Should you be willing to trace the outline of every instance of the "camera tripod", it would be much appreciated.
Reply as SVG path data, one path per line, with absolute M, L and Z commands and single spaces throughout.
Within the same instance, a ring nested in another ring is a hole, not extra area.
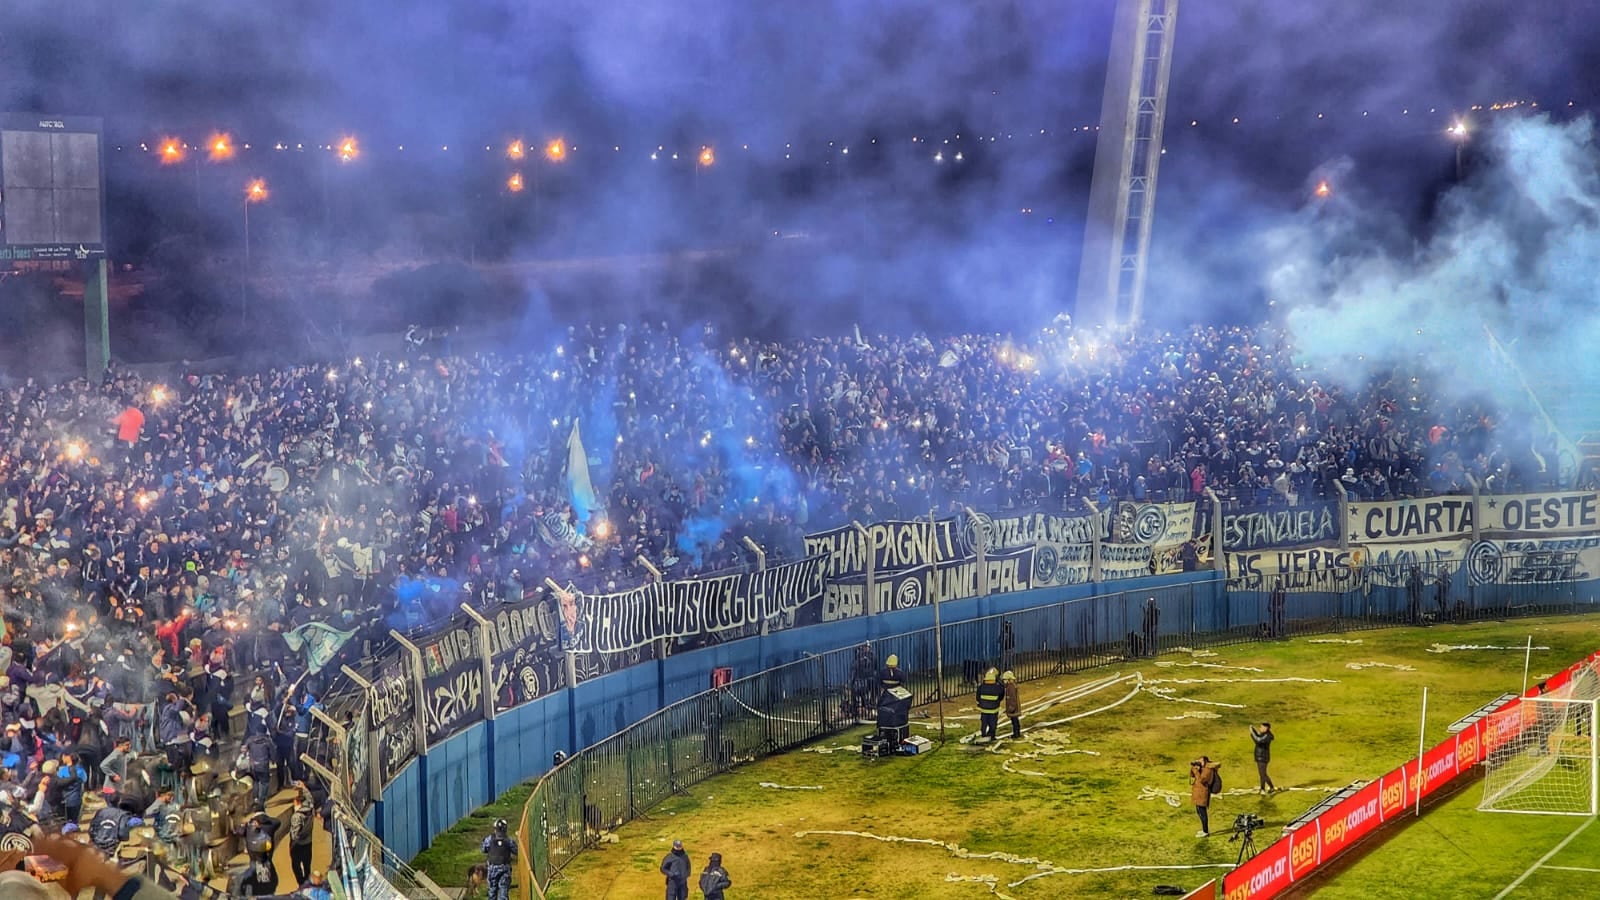
M 1253 835 L 1254 827 L 1250 826 L 1243 831 L 1235 834 L 1232 840 L 1238 840 L 1242 839 L 1236 863 L 1236 867 L 1240 865 L 1245 861 L 1254 857 L 1257 851 Z

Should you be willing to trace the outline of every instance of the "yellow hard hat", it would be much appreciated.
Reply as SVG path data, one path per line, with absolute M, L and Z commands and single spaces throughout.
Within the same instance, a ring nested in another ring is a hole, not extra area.
M 890 654 L 886 660 L 886 665 L 889 667 L 894 667 L 898 665 L 898 659 L 897 655 Z
M 1016 678 L 1013 672 L 1008 670 L 1002 674 L 1001 679 L 1005 682 L 1014 682 Z
M 995 683 L 997 676 L 997 669 L 991 668 L 985 672 L 984 679 L 984 683 Z

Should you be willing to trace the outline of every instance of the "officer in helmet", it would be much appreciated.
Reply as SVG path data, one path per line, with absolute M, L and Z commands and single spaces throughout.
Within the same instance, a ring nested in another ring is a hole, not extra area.
M 998 672 L 993 668 L 989 668 L 986 672 L 976 692 L 976 701 L 980 714 L 981 726 L 979 740 L 989 742 L 996 739 L 998 716 L 1004 696 L 1004 690 L 998 682 Z
M 879 676 L 880 692 L 885 691 L 902 686 L 905 680 L 903 672 L 898 665 L 898 656 L 890 654 L 885 661 L 885 666 Z
M 515 841 L 508 836 L 506 819 L 500 819 L 495 822 L 493 834 L 482 841 L 482 852 L 486 855 L 487 869 L 488 900 L 508 900 L 511 881 L 511 866 L 517 856 L 517 847 Z

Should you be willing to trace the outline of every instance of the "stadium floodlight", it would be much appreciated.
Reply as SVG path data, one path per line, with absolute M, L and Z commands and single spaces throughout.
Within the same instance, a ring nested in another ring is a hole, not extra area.
M 210 160 L 214 162 L 221 162 L 232 158 L 235 152 L 231 138 L 227 133 L 214 133 L 208 138 L 206 146 Z
M 1600 762 L 1593 730 L 1600 701 L 1595 695 L 1600 684 L 1593 677 L 1577 678 L 1552 695 L 1522 698 L 1522 730 L 1510 742 L 1494 750 L 1487 759 L 1481 811 L 1594 816 L 1600 808 Z

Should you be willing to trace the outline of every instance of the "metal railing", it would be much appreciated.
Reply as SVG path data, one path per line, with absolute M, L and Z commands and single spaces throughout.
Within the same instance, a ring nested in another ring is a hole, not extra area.
M 1286 592 L 1278 622 L 1274 625 L 1274 577 L 1264 578 L 1259 590 L 1220 590 L 1214 582 L 1125 591 L 947 624 L 938 643 L 931 627 L 869 641 L 875 667 L 890 655 L 898 656 L 916 707 L 970 694 L 989 666 L 1014 672 L 1020 682 L 1055 676 L 1181 648 L 1216 648 L 1296 635 L 1595 611 L 1600 581 L 1475 584 L 1465 562 L 1421 566 L 1422 580 L 1412 578 L 1412 565 L 1366 567 L 1343 590 Z M 517 873 L 525 897 L 538 897 L 565 865 L 607 832 L 640 816 L 673 795 L 730 770 L 866 722 L 864 704 L 876 702 L 876 674 L 863 688 L 856 673 L 857 646 L 808 656 L 685 699 L 570 757 L 538 781 L 524 809 L 518 832 L 523 851 Z M 1502 572 L 1527 571 L 1530 560 L 1508 557 Z M 1440 595 L 1436 576 L 1446 574 L 1448 587 Z M 942 666 L 936 664 L 937 645 L 942 644 Z

